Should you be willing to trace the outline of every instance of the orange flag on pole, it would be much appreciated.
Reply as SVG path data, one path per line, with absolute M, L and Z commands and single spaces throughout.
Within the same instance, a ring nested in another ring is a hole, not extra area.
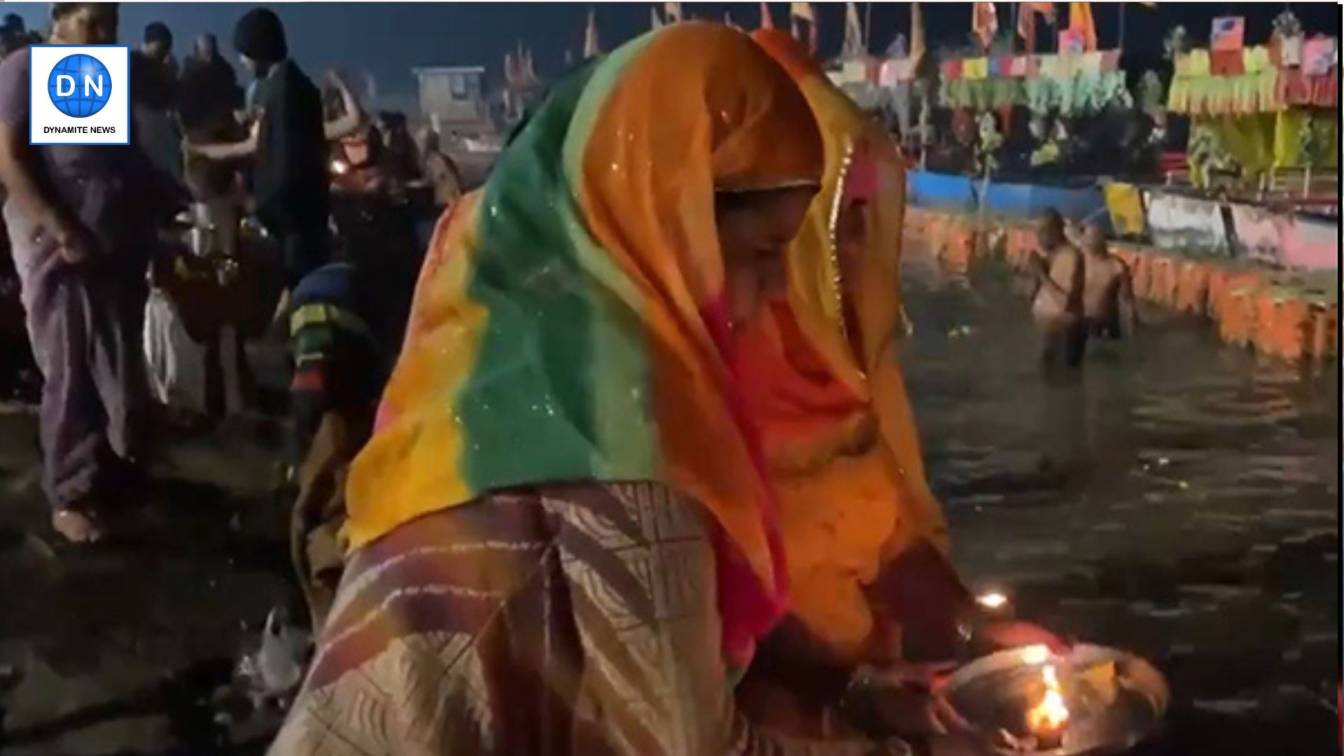
M 1050 24 L 1055 24 L 1055 11 L 1054 4 L 1050 2 L 1025 2 L 1020 4 L 1017 31 L 1019 35 L 1024 41 L 1025 51 L 1030 54 L 1035 52 L 1037 16 L 1042 17 Z
M 1097 49 L 1097 35 L 1090 2 L 1069 2 L 1069 30 L 1077 33 L 1082 36 L 1085 51 L 1092 51 Z

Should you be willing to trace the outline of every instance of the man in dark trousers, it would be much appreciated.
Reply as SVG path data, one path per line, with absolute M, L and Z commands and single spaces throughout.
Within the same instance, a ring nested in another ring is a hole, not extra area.
M 104 515 L 127 495 L 126 487 L 143 458 L 143 421 L 149 398 L 142 341 L 146 268 L 158 245 L 157 222 L 172 213 L 172 204 L 144 154 L 138 148 L 76 145 L 30 146 L 30 51 L 21 48 L 0 63 L 0 178 L 8 195 L 3 211 L 20 282 L 27 328 L 44 382 L 40 411 L 44 490 L 53 508 L 53 527 L 75 543 L 96 540 L 104 534 Z M 117 41 L 118 5 L 100 3 L 54 3 L 50 43 L 73 45 L 109 44 Z
M 234 42 L 244 65 L 258 78 L 254 104 L 259 114 L 248 138 L 236 143 L 191 145 L 190 151 L 213 159 L 226 160 L 255 155 L 252 186 L 258 216 L 270 234 L 277 238 L 283 250 L 288 290 L 308 273 L 324 264 L 327 258 L 326 236 L 329 201 L 322 100 L 319 90 L 289 57 L 284 30 L 279 18 L 269 9 L 259 8 L 246 13 L 236 24 Z

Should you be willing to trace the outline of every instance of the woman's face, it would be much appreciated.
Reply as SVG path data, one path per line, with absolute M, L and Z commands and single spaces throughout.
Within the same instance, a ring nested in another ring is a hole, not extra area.
M 785 250 L 797 233 L 815 193 L 811 186 L 787 189 L 719 195 L 716 200 L 716 224 L 724 261 L 729 310 L 734 325 L 741 325 L 751 320 L 763 302 L 770 297 L 781 295 L 786 291 Z

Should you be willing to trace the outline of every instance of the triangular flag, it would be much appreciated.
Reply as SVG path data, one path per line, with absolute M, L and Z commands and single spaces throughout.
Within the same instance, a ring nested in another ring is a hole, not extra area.
M 659 15 L 655 7 L 650 7 L 650 30 L 656 30 L 662 28 L 663 24 L 663 20 Z
M 810 23 L 815 24 L 815 16 L 813 7 L 810 2 L 792 2 L 790 5 L 790 14 L 791 18 L 801 19 Z
M 766 2 L 760 2 L 760 20 L 759 29 L 773 29 L 774 27 L 772 15 Z
M 911 31 L 910 56 L 913 65 L 917 67 L 926 51 L 925 34 L 921 5 L 918 1 L 911 4 Z
M 847 58 L 858 57 L 866 52 L 864 48 L 862 28 L 856 3 L 851 0 L 846 3 L 845 32 L 843 47 L 843 56 Z
M 595 10 L 590 8 L 588 16 L 587 26 L 585 30 L 585 34 L 584 51 L 583 56 L 585 60 L 595 57 L 601 54 L 601 50 L 595 18 Z

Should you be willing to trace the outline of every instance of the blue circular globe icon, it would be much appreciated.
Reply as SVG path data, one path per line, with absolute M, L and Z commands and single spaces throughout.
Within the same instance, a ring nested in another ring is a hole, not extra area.
M 112 89 L 111 77 L 106 67 L 97 59 L 92 56 L 80 53 L 67 56 L 58 62 L 52 70 L 48 80 L 48 92 L 53 105 L 63 114 L 76 118 L 90 117 L 102 110 L 109 100 Z

